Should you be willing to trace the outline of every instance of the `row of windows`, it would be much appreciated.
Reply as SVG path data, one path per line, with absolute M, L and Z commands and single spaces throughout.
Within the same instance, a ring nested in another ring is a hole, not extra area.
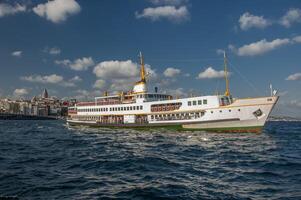
M 78 109 L 79 112 L 101 112 L 116 111 L 120 111 L 135 110 L 143 110 L 143 106 L 129 106 L 125 107 L 112 107 L 108 109 L 109 108 L 92 108 L 82 109 Z
M 169 120 L 181 120 L 194 119 L 199 118 L 203 116 L 204 116 L 205 113 L 203 112 L 198 112 L 194 113 L 185 113 L 169 114 L 155 115 L 151 115 L 151 120 L 156 120 L 160 121 Z
M 141 94 L 136 96 L 138 97 L 136 98 L 148 98 L 163 99 L 168 99 L 169 97 L 169 95 L 154 94 Z
M 207 100 L 208 99 L 202 99 L 204 100 L 200 100 L 196 101 L 197 100 L 192 101 L 188 101 L 188 106 L 192 106 L 193 104 L 193 106 L 200 105 L 206 105 L 208 103 Z
M 88 108 L 84 109 L 78 109 L 78 112 L 104 112 L 108 111 L 108 108 Z
M 143 110 L 143 106 L 129 106 L 125 107 L 114 107 L 110 108 L 110 111 L 122 111 L 137 110 Z

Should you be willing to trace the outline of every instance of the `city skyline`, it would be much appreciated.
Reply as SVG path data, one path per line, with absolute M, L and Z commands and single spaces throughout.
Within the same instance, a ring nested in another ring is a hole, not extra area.
M 230 90 L 234 97 L 266 96 L 270 93 L 269 85 L 273 84 L 274 88 L 278 90 L 281 97 L 274 114 L 301 117 L 301 96 L 300 92 L 301 74 L 300 62 L 301 42 L 301 4 L 298 0 L 286 1 L 226 1 L 163 0 L 123 1 L 89 1 L 77 0 L 29 1 L 25 0 L 7 1 L 0 1 L 0 22 L 2 29 L 0 36 L 0 64 L 1 68 L 0 85 L 0 96 L 17 98 L 22 97 L 28 98 L 40 93 L 46 87 L 50 94 L 62 98 L 76 98 L 85 100 L 100 95 L 105 91 L 116 92 L 130 89 L 139 76 L 139 50 L 144 54 L 146 66 L 149 73 L 150 91 L 156 86 L 161 90 L 175 95 L 210 94 L 217 92 L 224 92 L 223 67 L 223 50 L 226 50 L 229 58 Z

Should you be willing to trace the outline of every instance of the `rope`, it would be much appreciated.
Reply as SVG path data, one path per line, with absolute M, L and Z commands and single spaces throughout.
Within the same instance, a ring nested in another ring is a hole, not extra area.
M 228 61 L 228 62 L 231 66 L 236 72 L 237 73 L 240 75 L 243 80 L 249 84 L 249 85 L 254 91 L 257 95 L 260 95 L 261 94 L 259 90 L 255 87 L 249 79 L 248 79 L 241 73 L 240 72 L 233 64 Z
M 192 62 L 203 61 L 218 60 L 224 60 L 220 58 L 209 58 L 207 59 L 147 59 L 150 61 L 159 61 L 174 62 Z

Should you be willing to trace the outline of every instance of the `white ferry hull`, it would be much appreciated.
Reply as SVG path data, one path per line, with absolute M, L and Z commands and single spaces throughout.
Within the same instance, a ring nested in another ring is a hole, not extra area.
M 197 119 L 189 120 L 180 120 L 158 121 L 158 120 L 140 124 L 136 123 L 119 123 L 107 124 L 96 121 L 67 120 L 69 125 L 85 125 L 97 127 L 125 128 L 149 128 L 160 127 L 176 129 L 183 130 L 202 130 L 220 132 L 260 132 L 264 126 L 266 121 L 278 99 L 277 95 L 272 97 L 251 98 L 247 99 L 239 99 L 235 100 L 232 104 L 226 106 L 222 106 L 214 108 L 209 108 L 203 111 L 205 112 L 203 117 Z M 149 116 L 155 113 L 148 113 Z

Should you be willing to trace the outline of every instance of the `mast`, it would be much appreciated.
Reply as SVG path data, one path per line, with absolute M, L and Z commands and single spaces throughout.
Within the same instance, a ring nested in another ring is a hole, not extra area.
M 224 52 L 224 72 L 226 84 L 226 90 L 224 95 L 226 96 L 230 96 L 229 84 L 228 75 L 227 62 L 227 58 L 225 50 Z
M 140 74 L 141 82 L 145 82 L 144 83 L 146 82 L 145 71 L 144 61 L 142 53 L 140 51 L 140 57 L 139 55 L 140 59 L 140 63 L 141 67 L 140 70 Z

